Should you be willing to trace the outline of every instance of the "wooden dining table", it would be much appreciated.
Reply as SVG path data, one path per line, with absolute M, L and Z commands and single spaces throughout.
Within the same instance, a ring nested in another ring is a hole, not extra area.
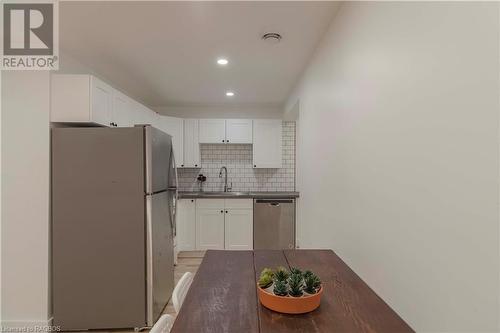
M 331 250 L 275 250 L 229 251 L 208 250 L 196 274 L 171 331 L 175 333 L 207 332 L 228 333 L 260 332 L 264 333 L 295 332 L 375 332 L 391 333 L 414 332 L 380 297 Z M 324 290 L 319 308 L 309 313 L 298 315 L 281 314 L 268 309 L 261 305 L 258 299 L 256 283 L 262 269 L 267 267 L 274 268 L 278 266 L 293 267 L 312 270 L 320 277 Z

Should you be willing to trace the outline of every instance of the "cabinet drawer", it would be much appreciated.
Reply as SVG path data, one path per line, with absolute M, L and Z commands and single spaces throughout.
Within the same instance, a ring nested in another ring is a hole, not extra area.
M 225 199 L 225 208 L 228 209 L 252 209 L 253 207 L 253 199 Z
M 224 209 L 224 199 L 196 199 L 196 208 L 199 209 Z

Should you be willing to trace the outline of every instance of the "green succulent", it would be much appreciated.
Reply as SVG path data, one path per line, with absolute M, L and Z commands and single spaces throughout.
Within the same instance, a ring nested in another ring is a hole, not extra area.
M 292 267 L 290 270 L 291 274 L 302 274 L 302 272 L 299 268 L 295 267 Z
M 294 297 L 299 297 L 303 295 L 303 290 L 302 292 L 303 284 L 304 280 L 303 279 L 302 274 L 294 273 L 296 274 L 291 274 L 288 280 L 289 290 L 289 294 Z
M 305 287 L 304 289 L 307 293 L 312 294 L 316 293 L 321 284 L 321 282 L 318 276 L 317 276 L 313 273 L 312 273 L 309 275 L 304 279 Z
M 267 275 L 271 275 L 269 276 L 274 277 L 274 271 L 272 269 L 268 268 L 264 268 L 261 273 L 260 276 Z
M 310 276 L 315 274 L 311 271 L 309 270 L 305 270 L 307 271 L 303 272 L 303 275 L 304 279 L 305 279 Z
M 275 280 L 278 281 L 282 281 L 286 283 L 286 281 L 290 275 L 288 270 L 285 268 L 281 266 L 279 267 L 278 267 L 274 275 Z
M 267 268 L 264 268 L 261 273 L 258 281 L 258 285 L 262 288 L 266 288 L 270 286 L 271 285 L 273 281 L 274 273 L 271 269 Z
M 275 295 L 282 296 L 286 296 L 288 293 L 288 288 L 286 282 L 282 280 L 276 280 L 274 284 L 274 286 L 273 291 Z

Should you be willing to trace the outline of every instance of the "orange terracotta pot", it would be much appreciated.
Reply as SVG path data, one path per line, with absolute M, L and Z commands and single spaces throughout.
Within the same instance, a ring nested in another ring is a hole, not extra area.
M 323 287 L 320 287 L 319 291 L 315 294 L 311 295 L 306 294 L 301 297 L 295 297 L 287 296 L 289 297 L 279 296 L 268 292 L 261 288 L 257 284 L 258 296 L 261 304 L 267 308 L 277 312 L 291 314 L 300 314 L 310 312 L 316 309 L 320 304 L 321 296 L 323 292 Z

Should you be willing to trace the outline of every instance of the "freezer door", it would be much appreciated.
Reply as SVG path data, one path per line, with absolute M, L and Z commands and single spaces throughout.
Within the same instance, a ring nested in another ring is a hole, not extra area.
M 146 161 L 146 193 L 149 194 L 155 193 L 166 190 L 169 186 L 169 170 L 171 163 L 171 159 L 172 141 L 170 136 L 162 131 L 151 126 L 144 126 Z
M 173 232 L 168 201 L 169 201 L 170 191 L 165 191 L 152 195 L 146 195 L 147 219 L 147 272 L 148 326 L 152 326 L 159 317 L 171 296 L 174 286 L 174 269 L 173 238 Z

